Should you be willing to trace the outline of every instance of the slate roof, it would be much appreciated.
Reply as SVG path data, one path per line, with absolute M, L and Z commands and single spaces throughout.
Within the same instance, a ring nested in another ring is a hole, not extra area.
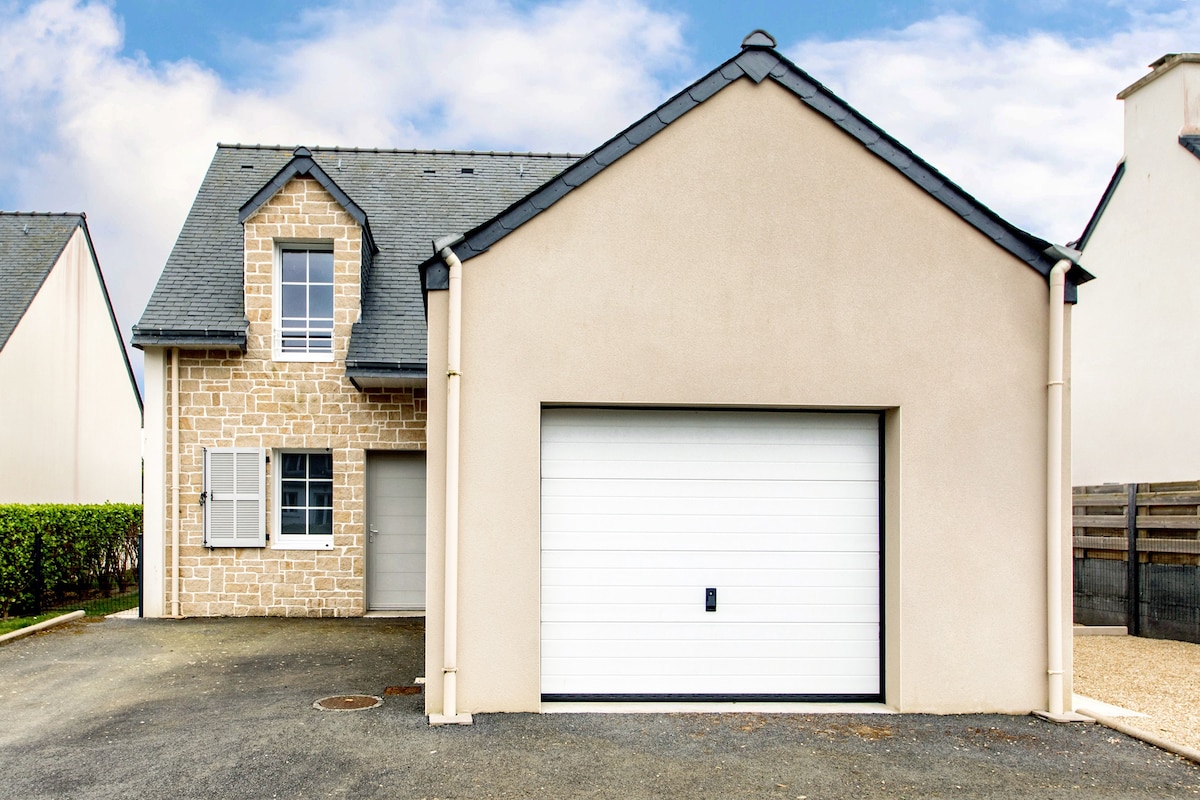
M 55 214 L 16 212 L 0 212 L 0 349 L 1 351 L 58 259 L 75 230 L 84 224 L 84 216 L 80 214 Z
M 759 29 L 745 38 L 741 52 L 584 157 L 553 180 L 489 220 L 466 232 L 452 249 L 463 263 L 478 255 L 665 128 L 733 82 L 745 77 L 757 83 L 769 78 L 795 94 L 800 101 L 822 115 L 1005 250 L 1047 277 L 1057 258 L 1045 253 L 1051 244 L 1020 229 L 1001 218 L 776 51 L 774 38 Z M 426 259 L 421 266 L 422 286 L 427 290 L 445 289 L 449 271 L 438 256 Z M 1076 286 L 1094 277 L 1076 264 L 1067 275 L 1067 301 L 1076 302 Z
M 425 315 L 417 265 L 429 255 L 431 241 L 448 233 L 469 229 L 533 190 L 573 163 L 579 156 L 452 151 L 372 150 L 315 147 L 297 156 L 292 147 L 221 145 L 217 151 L 143 316 L 134 329 L 134 346 L 244 346 L 246 324 L 243 300 L 243 231 L 239 215 L 293 159 L 310 159 L 365 214 L 379 252 L 375 255 L 363 297 L 362 320 L 353 328 L 347 368 L 424 370 L 426 357 Z

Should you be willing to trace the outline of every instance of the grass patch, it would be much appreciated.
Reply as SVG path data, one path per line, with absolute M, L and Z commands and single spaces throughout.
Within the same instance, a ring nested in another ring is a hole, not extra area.
M 138 607 L 139 603 L 139 594 L 136 589 L 130 592 L 111 597 L 104 597 L 66 605 L 60 608 L 51 610 L 35 616 L 23 616 L 0 620 L 0 635 L 8 633 L 77 610 L 84 610 L 87 617 L 103 616 Z
M 48 612 L 35 616 L 13 617 L 8 619 L 0 620 L 0 635 L 6 634 L 14 631 L 70 612 L 70 610 L 58 610 Z

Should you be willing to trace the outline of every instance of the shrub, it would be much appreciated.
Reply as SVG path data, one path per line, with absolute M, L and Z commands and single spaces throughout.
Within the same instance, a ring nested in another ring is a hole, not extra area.
M 122 591 L 136 579 L 138 539 L 142 529 L 142 509 L 140 505 L 107 503 L 102 505 L 68 505 L 46 504 L 30 505 L 0 504 L 0 617 L 8 617 L 10 610 L 29 611 L 71 595 L 82 598 L 92 594 L 107 594 L 114 590 Z M 40 580 L 36 567 L 41 565 Z

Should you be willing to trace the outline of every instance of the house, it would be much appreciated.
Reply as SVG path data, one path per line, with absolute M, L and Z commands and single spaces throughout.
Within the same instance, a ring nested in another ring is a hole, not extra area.
M 0 212 L 0 503 L 139 503 L 141 499 L 141 401 L 84 215 Z
M 1075 484 L 1189 481 L 1200 480 L 1200 426 L 1195 425 L 1195 410 L 1200 403 L 1200 372 L 1194 366 L 1200 347 L 1200 330 L 1195 321 L 1200 302 L 1200 277 L 1195 268 L 1195 255 L 1200 249 L 1200 233 L 1194 223 L 1200 204 L 1200 53 L 1166 54 L 1150 65 L 1151 71 L 1116 95 L 1124 104 L 1124 155 L 1078 243 L 1086 269 L 1103 277 L 1075 318 L 1073 476 Z
M 146 350 L 147 402 L 157 439 L 147 460 L 147 571 L 164 591 L 146 606 L 156 614 L 360 614 L 376 609 L 424 609 L 427 621 L 427 709 L 433 722 L 468 722 L 472 712 L 531 711 L 572 699 L 837 699 L 881 702 L 897 711 L 1059 711 L 1070 706 L 1068 514 L 1065 335 L 1078 284 L 1091 277 L 1044 241 L 1006 223 L 776 52 L 773 39 L 755 31 L 735 56 L 584 157 L 220 147 L 133 341 Z

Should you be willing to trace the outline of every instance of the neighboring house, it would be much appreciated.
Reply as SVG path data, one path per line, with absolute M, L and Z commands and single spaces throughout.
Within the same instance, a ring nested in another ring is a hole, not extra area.
M 0 212 L 0 503 L 141 503 L 141 400 L 83 214 Z
M 1152 71 L 1116 95 L 1124 104 L 1124 156 L 1078 244 L 1087 270 L 1102 278 L 1074 319 L 1073 479 L 1075 484 L 1184 481 L 1200 481 L 1200 431 L 1195 412 L 1200 406 L 1200 324 L 1200 275 L 1196 263 L 1200 244 L 1200 104 L 1200 53 L 1168 54 L 1151 64 Z
M 150 613 L 352 615 L 375 609 L 422 608 L 427 612 L 427 709 L 435 721 L 464 721 L 471 711 L 538 711 L 544 702 L 576 698 L 874 699 L 903 712 L 1027 711 L 1070 703 L 1069 549 L 1055 527 L 1069 524 L 1067 472 L 1047 468 L 1069 439 L 1048 443 L 1050 325 L 1070 311 L 1048 288 L 1049 244 L 1003 221 L 778 54 L 770 37 L 756 31 L 736 56 L 585 157 L 220 147 L 133 341 L 146 350 L 147 400 L 155 440 L 147 460 L 147 587 Z M 1071 268 L 1063 291 L 1069 304 L 1088 273 Z

